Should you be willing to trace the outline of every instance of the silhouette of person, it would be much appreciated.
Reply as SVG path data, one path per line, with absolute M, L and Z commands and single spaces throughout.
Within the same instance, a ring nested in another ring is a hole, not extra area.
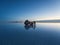
M 36 22 L 34 21 L 31 22 L 27 20 L 25 20 L 24 24 L 26 25 L 24 26 L 26 30 L 27 28 L 27 31 L 30 27 L 31 28 L 35 29 L 36 27 Z

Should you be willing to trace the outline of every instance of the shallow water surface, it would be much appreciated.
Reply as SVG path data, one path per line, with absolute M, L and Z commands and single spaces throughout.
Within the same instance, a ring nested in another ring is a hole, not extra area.
M 57 23 L 37 23 L 33 29 L 33 27 L 27 27 L 27 28 L 24 26 L 24 24 L 16 23 L 15 24 L 0 24 L 0 45 L 60 45 L 60 24 L 59 23 L 57 24 Z M 28 28 L 28 29 L 27 29 Z

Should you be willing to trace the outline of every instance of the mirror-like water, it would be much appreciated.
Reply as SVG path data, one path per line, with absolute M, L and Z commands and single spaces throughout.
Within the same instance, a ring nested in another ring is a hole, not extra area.
M 37 23 L 34 27 L 30 26 L 24 26 L 24 24 L 22 24 L 16 23 L 18 24 L 14 23 L 16 24 L 0 24 L 0 45 L 60 45 L 60 24 L 58 23 L 59 24 L 55 23 L 54 24 L 52 23 L 38 23 L 40 24 Z

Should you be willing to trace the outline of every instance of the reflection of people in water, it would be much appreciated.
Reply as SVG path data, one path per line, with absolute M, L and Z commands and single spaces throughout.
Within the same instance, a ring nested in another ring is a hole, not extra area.
M 34 28 L 35 30 L 36 26 L 36 22 L 34 21 L 33 29 Z
M 28 31 L 29 28 L 33 28 L 33 26 L 26 25 L 24 26 L 26 30 L 27 29 Z
M 27 29 L 31 28 L 35 29 L 36 27 L 36 22 L 34 21 L 31 22 L 27 20 L 24 22 L 25 26 L 24 25 L 25 29 L 29 30 Z

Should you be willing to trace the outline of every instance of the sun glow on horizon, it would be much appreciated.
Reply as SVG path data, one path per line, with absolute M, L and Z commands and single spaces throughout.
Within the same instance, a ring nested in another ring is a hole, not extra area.
M 39 18 L 36 20 L 59 20 L 60 18 L 60 17 L 56 18 L 58 17 L 49 17 L 45 18 Z

